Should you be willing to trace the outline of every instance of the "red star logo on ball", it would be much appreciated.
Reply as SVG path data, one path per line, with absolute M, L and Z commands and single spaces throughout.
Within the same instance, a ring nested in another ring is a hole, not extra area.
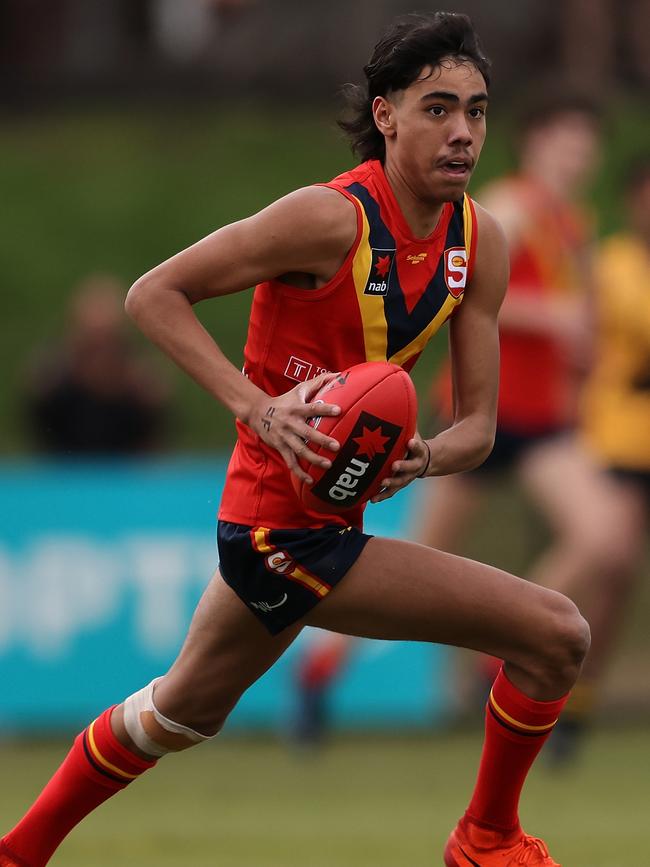
M 387 274 L 391 264 L 391 257 L 388 255 L 378 257 L 375 267 L 376 272 L 381 278 L 385 278 Z
M 381 430 L 380 426 L 373 430 L 364 425 L 362 435 L 353 439 L 359 446 L 357 454 L 364 454 L 371 459 L 378 453 L 385 453 L 385 443 L 389 441 L 390 437 L 383 436 Z

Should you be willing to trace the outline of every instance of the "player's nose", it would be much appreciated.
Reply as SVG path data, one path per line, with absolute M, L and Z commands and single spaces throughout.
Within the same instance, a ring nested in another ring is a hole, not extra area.
M 455 117 L 449 133 L 449 144 L 460 145 L 468 148 L 473 142 L 473 137 L 467 120 L 464 115 Z

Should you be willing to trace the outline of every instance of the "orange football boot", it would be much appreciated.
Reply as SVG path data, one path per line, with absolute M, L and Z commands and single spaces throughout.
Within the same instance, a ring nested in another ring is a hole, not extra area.
M 529 867 L 562 867 L 551 858 L 543 841 L 525 834 L 520 828 L 505 836 L 501 833 L 483 828 L 462 819 L 448 839 L 444 854 L 445 867 L 518 867 L 522 865 Z

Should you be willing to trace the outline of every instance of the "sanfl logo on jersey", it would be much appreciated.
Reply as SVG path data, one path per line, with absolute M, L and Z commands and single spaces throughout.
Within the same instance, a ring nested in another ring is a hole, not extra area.
M 444 254 L 445 272 L 445 281 L 450 294 L 455 298 L 460 297 L 463 293 L 466 285 L 467 275 L 467 250 L 463 247 L 454 247 L 446 250 Z

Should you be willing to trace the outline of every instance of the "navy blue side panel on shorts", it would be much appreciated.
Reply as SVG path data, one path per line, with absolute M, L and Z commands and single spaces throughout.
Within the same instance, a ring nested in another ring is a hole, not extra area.
M 217 534 L 220 559 L 219 568 L 225 581 L 267 628 L 271 634 L 277 634 L 285 628 L 299 620 L 335 587 L 355 562 L 371 536 L 354 527 L 328 526 L 318 529 L 307 528 L 280 530 L 249 526 L 219 521 Z
M 613 466 L 608 468 L 609 473 L 622 483 L 634 486 L 645 498 L 650 506 L 650 471 L 646 470 L 637 470 Z

